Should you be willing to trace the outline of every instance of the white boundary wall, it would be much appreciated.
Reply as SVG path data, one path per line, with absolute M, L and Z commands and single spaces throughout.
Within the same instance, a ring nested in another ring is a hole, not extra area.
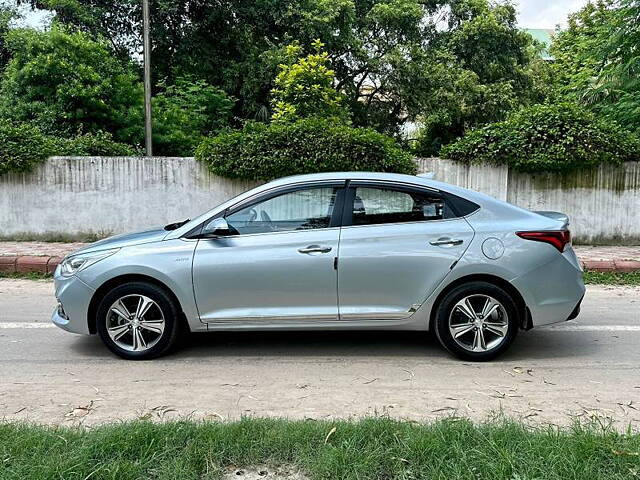
M 631 244 L 640 245 L 640 162 L 628 162 L 618 167 L 605 165 L 593 170 L 563 174 L 526 174 L 515 172 L 504 166 L 467 165 L 447 160 L 433 158 L 417 160 L 420 172 L 433 172 L 437 180 L 480 191 L 513 204 L 532 210 L 547 210 L 564 212 L 570 216 L 571 228 L 575 241 L 582 243 L 613 244 Z
M 30 173 L 0 175 L 0 237 L 10 237 L 104 235 L 149 228 L 195 216 L 254 186 L 256 182 L 230 180 L 213 175 L 192 158 L 158 157 L 151 158 L 129 157 L 52 157 Z M 477 190 L 529 209 L 562 211 L 570 215 L 574 237 L 581 242 L 640 244 L 640 162 L 630 162 L 620 167 L 604 166 L 592 171 L 569 174 L 522 174 L 511 171 L 506 167 L 467 165 L 440 159 L 417 159 L 419 172 L 433 172 L 438 180 Z

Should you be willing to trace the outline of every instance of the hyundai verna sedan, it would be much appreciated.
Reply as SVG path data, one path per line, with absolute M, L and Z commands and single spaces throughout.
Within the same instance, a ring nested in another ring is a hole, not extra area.
M 97 334 L 112 352 L 127 359 L 149 359 L 167 353 L 175 344 L 180 333 L 231 330 L 336 330 L 340 329 L 432 331 L 445 348 L 463 360 L 490 360 L 508 349 L 519 330 L 575 318 L 585 291 L 581 268 L 570 243 L 567 216 L 552 212 L 532 212 L 475 192 L 416 176 L 359 172 L 355 173 L 327 173 L 284 178 L 268 183 L 229 200 L 197 218 L 155 230 L 117 236 L 96 242 L 66 257 L 55 271 L 55 292 L 59 303 L 51 320 L 64 330 L 81 334 Z

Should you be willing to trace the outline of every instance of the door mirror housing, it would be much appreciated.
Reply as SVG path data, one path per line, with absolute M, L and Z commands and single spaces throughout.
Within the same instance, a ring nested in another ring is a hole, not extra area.
M 212 220 L 206 224 L 203 228 L 201 233 L 201 237 L 208 238 L 222 236 L 232 235 L 233 233 L 226 220 L 221 217 L 219 217 Z

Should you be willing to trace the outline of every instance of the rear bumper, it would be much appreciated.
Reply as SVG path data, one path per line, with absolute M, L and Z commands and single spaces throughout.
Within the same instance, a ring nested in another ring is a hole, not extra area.
M 585 293 L 585 288 L 583 280 L 583 273 L 573 251 L 570 249 L 549 262 L 513 280 L 512 283 L 522 295 L 525 302 L 531 313 L 531 326 L 540 326 L 565 321 L 577 317 L 580 309 L 580 305 Z
M 580 299 L 580 300 L 572 312 L 567 319 L 568 320 L 572 320 L 578 317 L 579 314 L 581 309 L 581 304 L 584 297 Z

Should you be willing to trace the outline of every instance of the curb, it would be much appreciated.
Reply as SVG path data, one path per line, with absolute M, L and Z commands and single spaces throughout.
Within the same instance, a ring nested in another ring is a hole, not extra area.
M 585 271 L 599 272 L 630 273 L 640 271 L 640 261 L 620 260 L 586 260 L 581 262 Z
M 38 273 L 52 275 L 57 266 L 63 259 L 59 256 L 4 256 L 0 255 L 0 273 Z M 620 260 L 586 260 L 581 262 L 585 271 L 616 273 L 631 273 L 640 271 L 640 261 Z
M 0 273 L 36 273 L 52 275 L 58 264 L 62 261 L 62 257 L 56 256 L 4 256 L 0 255 Z

